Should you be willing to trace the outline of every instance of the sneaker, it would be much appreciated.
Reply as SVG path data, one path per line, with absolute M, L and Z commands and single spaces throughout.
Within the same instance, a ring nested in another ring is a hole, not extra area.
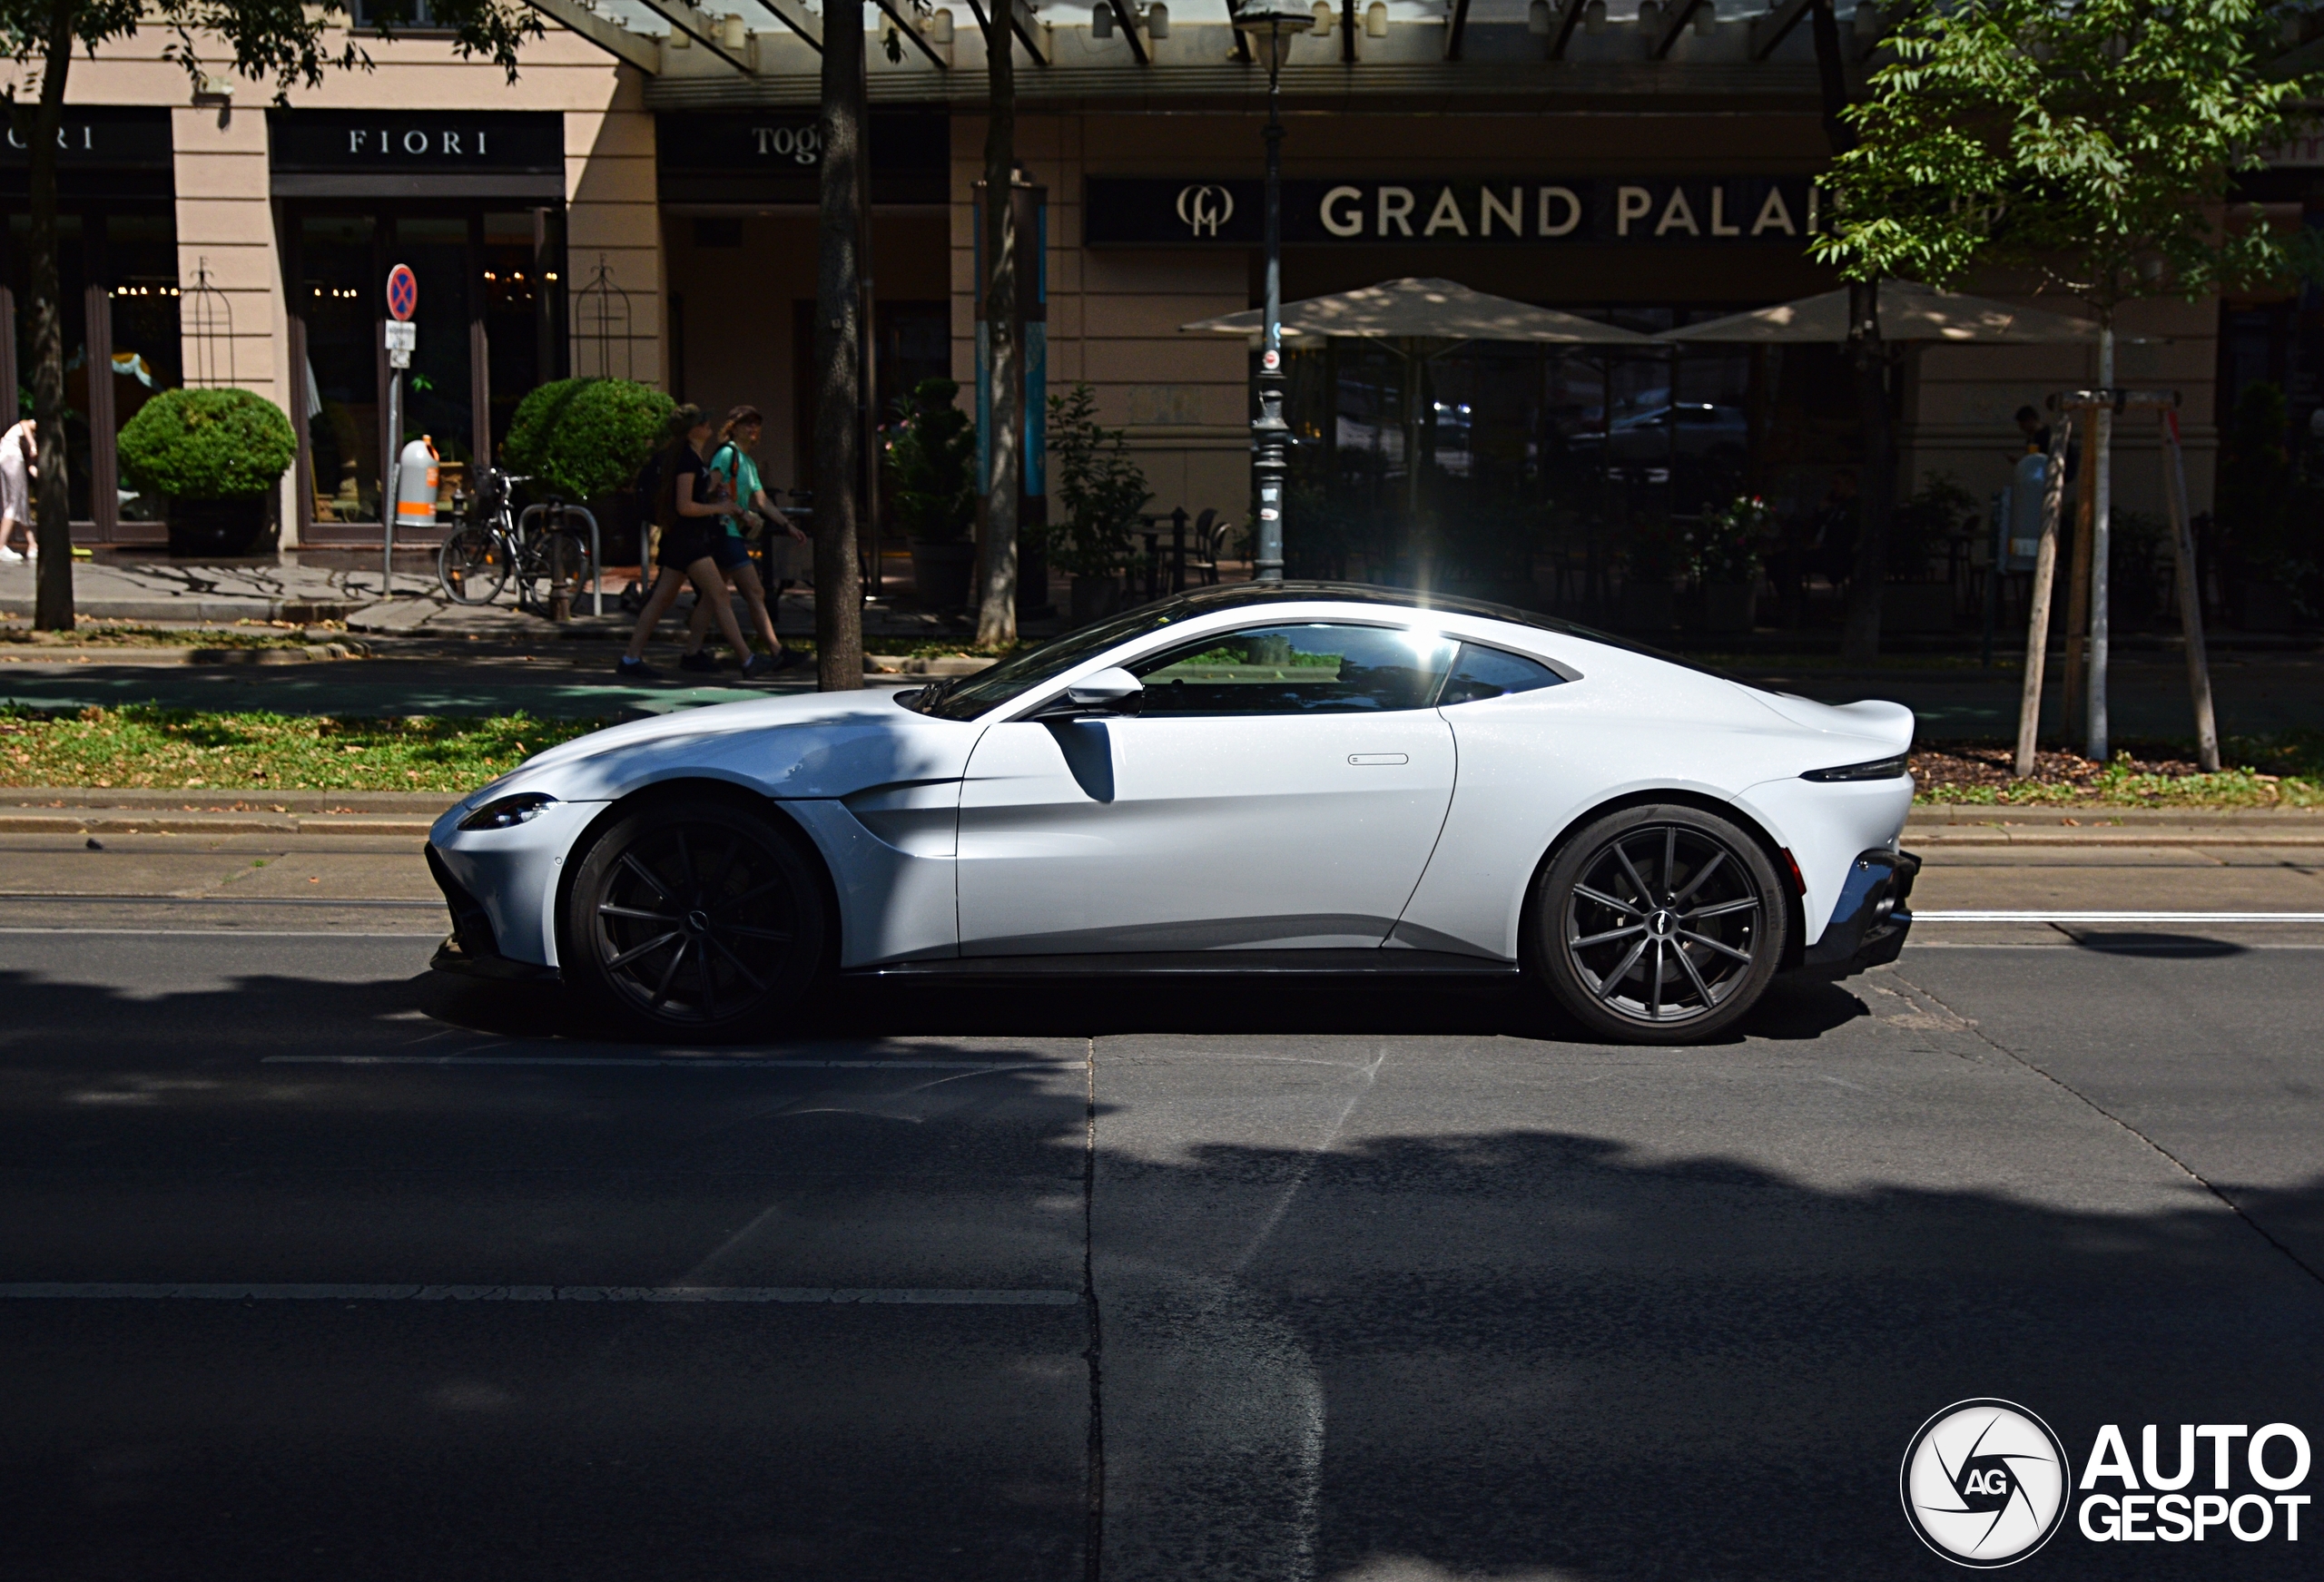
M 0 545 L 0 564 L 25 564 L 27 556 L 6 545 Z
M 808 662 L 808 656 L 801 651 L 784 648 L 772 658 L 771 672 L 780 673 Z
M 678 668 L 687 672 L 700 673 L 717 672 L 721 667 L 718 658 L 706 648 L 681 655 Z
M 641 660 L 632 659 L 625 655 L 617 661 L 616 674 L 623 679 L 636 681 L 659 681 L 662 674 Z

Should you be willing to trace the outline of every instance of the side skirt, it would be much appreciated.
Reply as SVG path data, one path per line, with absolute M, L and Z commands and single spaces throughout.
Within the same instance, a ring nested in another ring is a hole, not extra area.
M 1237 950 L 964 958 L 892 962 L 850 969 L 841 975 L 849 979 L 968 981 L 1085 977 L 1271 977 L 1358 978 L 1402 981 L 1417 979 L 1510 982 L 1521 976 L 1518 964 L 1445 952 L 1352 948 L 1346 949 Z

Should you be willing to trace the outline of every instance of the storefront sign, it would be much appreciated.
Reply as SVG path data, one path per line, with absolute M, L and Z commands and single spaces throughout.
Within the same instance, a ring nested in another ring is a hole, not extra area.
M 1286 244 L 1496 245 L 1550 242 L 1584 245 L 1799 243 L 1819 222 L 1819 195 L 1807 177 L 1719 178 L 1496 178 L 1490 181 L 1305 179 L 1283 182 L 1283 239 Z M 1259 181 L 1091 177 L 1088 180 L 1085 237 L 1088 246 L 1220 245 L 1255 247 L 1263 241 L 1264 185 Z
M 59 164 L 65 169 L 88 168 L 171 170 L 173 162 L 169 112 L 159 108 L 67 106 L 58 134 Z M 0 121 L 0 168 L 27 166 L 30 156 L 26 138 L 5 121 Z
M 744 113 L 664 113 L 656 116 L 657 165 L 664 201 L 693 202 L 812 202 L 816 200 L 822 148 L 821 123 L 814 113 L 793 111 Z M 938 112 L 877 112 L 871 116 L 866 141 L 874 202 L 936 202 L 944 201 L 950 138 L 949 117 Z
M 499 113 L 270 111 L 271 163 L 276 172 L 396 174 L 529 172 L 561 172 L 564 154 L 561 114 L 511 113 Z

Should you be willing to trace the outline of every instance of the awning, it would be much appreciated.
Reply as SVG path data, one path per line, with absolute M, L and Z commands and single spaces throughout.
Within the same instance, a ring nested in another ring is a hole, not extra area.
M 1360 338 L 1410 341 L 1527 341 L 1539 343 L 1649 345 L 1653 339 L 1577 316 L 1483 293 L 1448 280 L 1409 277 L 1351 291 L 1283 304 L 1280 315 L 1285 341 L 1312 341 L 1333 338 Z M 1184 330 L 1240 335 L 1255 340 L 1264 334 L 1263 310 L 1253 310 L 1181 326 Z
M 1878 282 L 1880 333 L 1885 340 L 1972 344 L 2034 344 L 2094 342 L 2101 332 L 2096 321 L 1970 295 L 1941 291 L 1915 282 L 1889 280 Z M 1777 343 L 1840 343 L 1847 340 L 1849 292 L 1845 289 L 1663 332 L 1653 339 L 1668 342 Z

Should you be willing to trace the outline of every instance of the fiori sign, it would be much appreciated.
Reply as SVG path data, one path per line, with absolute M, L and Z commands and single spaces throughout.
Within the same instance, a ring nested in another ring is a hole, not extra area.
M 1287 244 L 1505 245 L 1517 243 L 1709 245 L 1801 243 L 1820 223 L 1820 195 L 1808 177 L 1762 177 L 1403 179 L 1305 179 L 1283 182 L 1283 238 Z M 1085 235 L 1088 246 L 1256 245 L 1263 241 L 1264 187 L 1259 181 L 1091 177 L 1088 182 Z

